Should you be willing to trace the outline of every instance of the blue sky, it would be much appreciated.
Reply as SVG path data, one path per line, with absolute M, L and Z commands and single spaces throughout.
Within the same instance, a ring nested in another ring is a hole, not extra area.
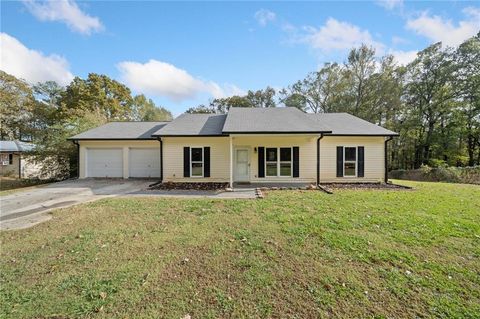
M 413 59 L 415 52 L 438 40 L 453 46 L 480 31 L 480 7 L 477 2 L 405 2 L 400 0 L 340 2 L 158 2 L 95 1 L 82 2 L 70 0 L 37 2 L 21 1 L 1 2 L 1 60 L 0 69 L 31 82 L 55 80 L 64 85 L 74 76 L 86 77 L 89 72 L 105 74 L 126 84 L 136 93 L 144 93 L 156 102 L 179 114 L 189 107 L 208 102 L 212 98 L 240 94 L 250 89 L 261 89 L 269 85 L 277 89 L 291 84 L 328 61 L 343 62 L 349 48 L 365 43 L 376 48 L 379 56 L 383 54 L 394 54 L 401 64 Z

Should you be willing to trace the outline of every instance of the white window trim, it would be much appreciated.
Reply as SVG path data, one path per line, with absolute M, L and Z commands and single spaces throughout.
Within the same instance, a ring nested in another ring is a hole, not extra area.
M 204 161 L 204 147 L 190 147 L 190 177 L 193 178 L 203 178 L 204 176 L 204 166 L 205 168 Z M 202 161 L 193 161 L 193 159 L 192 155 L 193 149 L 199 149 L 197 148 L 201 149 L 202 153 Z M 193 164 L 196 163 L 201 163 L 202 165 L 202 174 L 201 176 L 197 175 L 194 176 L 193 173 Z
M 343 177 L 350 178 L 356 178 L 358 175 L 358 146 L 344 146 L 343 149 L 343 168 L 342 166 L 343 172 Z M 345 158 L 346 148 L 355 148 L 355 161 L 350 161 L 352 160 L 346 161 Z M 348 163 L 355 163 L 355 175 L 345 175 L 345 164 Z
M 293 177 L 293 147 L 291 146 L 282 146 L 280 147 L 265 147 L 265 162 L 264 167 L 265 173 L 265 177 Z M 291 156 L 290 157 L 290 161 L 281 161 L 280 150 L 280 149 L 285 148 L 290 149 Z M 276 149 L 277 151 L 277 160 L 275 161 L 267 161 L 267 149 Z M 276 163 L 277 167 L 277 174 L 275 175 L 268 175 L 267 172 L 267 163 Z M 280 172 L 281 164 L 282 163 L 290 163 L 290 174 L 288 175 L 281 175 L 281 170 Z

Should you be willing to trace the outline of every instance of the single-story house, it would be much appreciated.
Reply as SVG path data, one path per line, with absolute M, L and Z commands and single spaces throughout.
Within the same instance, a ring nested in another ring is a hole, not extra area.
M 273 108 L 231 108 L 227 114 L 183 114 L 170 122 L 111 122 L 72 137 L 79 149 L 79 178 L 98 177 L 155 177 L 162 181 L 181 182 L 228 182 L 232 187 L 234 182 L 267 183 L 299 182 L 304 183 L 347 182 L 379 182 L 387 180 L 387 143 L 396 133 L 346 113 L 309 114 L 290 107 Z
M 30 177 L 34 172 L 36 167 L 35 164 L 28 160 L 27 156 L 24 156 L 25 153 L 34 149 L 34 145 L 33 144 L 16 140 L 10 141 L 6 141 L 2 140 L 0 143 L 0 176 L 16 177 L 21 178 Z

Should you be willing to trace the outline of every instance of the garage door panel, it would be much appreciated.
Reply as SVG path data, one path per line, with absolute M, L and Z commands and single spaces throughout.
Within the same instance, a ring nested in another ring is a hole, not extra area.
M 87 149 L 87 177 L 123 177 L 123 153 L 122 149 Z
M 129 177 L 160 177 L 160 158 L 159 149 L 153 148 L 131 148 L 129 151 Z

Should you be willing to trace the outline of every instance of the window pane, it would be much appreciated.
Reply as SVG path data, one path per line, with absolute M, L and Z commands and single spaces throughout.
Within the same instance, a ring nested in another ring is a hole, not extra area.
M 191 149 L 192 157 L 191 161 L 202 161 L 202 148 L 193 148 Z
M 344 166 L 344 176 L 354 176 L 356 175 L 355 166 L 356 168 L 356 163 L 345 163 Z
M 267 163 L 266 166 L 266 175 L 269 176 L 277 176 L 277 164 L 275 163 Z
M 280 148 L 280 161 L 291 161 L 291 148 Z
M 281 163 L 280 166 L 280 176 L 291 176 L 291 163 Z
M 356 148 L 354 147 L 346 147 L 345 150 L 345 161 L 355 161 L 356 159 Z
M 266 161 L 277 161 L 277 149 L 275 148 L 267 148 L 266 151 Z
M 192 176 L 203 176 L 203 164 L 201 163 L 192 163 Z

